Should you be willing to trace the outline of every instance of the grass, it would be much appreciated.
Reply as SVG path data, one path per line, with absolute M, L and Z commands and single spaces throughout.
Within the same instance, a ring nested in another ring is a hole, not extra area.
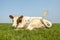
M 0 24 L 0 40 L 60 40 L 60 23 L 53 24 L 53 26 L 49 29 L 40 29 L 29 31 L 31 30 L 19 30 L 17 31 L 12 28 L 11 24 L 5 24 L 7 23 L 3 24 Z

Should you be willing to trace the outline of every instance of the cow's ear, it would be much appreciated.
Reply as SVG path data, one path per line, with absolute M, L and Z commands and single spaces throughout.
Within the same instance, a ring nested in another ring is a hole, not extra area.
M 8 16 L 12 19 L 15 18 L 11 15 Z

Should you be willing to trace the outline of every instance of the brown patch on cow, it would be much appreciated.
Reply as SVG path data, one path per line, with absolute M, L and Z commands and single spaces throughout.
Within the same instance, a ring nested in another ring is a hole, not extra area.
M 23 16 L 24 15 L 20 16 L 17 20 L 17 27 L 18 25 L 18 24 L 22 22 Z
M 12 19 L 15 18 L 11 15 L 8 16 Z
M 50 26 L 50 25 L 47 21 L 47 25 Z

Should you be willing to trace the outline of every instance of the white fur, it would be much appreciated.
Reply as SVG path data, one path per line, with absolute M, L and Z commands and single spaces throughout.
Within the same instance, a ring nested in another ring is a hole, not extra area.
M 43 19 L 44 24 L 43 25 L 41 21 L 39 21 L 43 18 L 41 17 L 38 17 L 30 19 L 31 20 L 28 25 L 27 29 L 31 30 L 35 28 L 44 28 L 44 26 L 45 28 L 44 23 L 48 29 L 49 28 L 52 27 L 52 23 L 49 21 L 45 19 Z M 49 26 L 46 24 L 51 24 Z

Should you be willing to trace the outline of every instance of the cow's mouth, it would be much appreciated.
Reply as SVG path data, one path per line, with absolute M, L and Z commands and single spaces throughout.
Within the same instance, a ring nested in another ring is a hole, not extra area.
M 17 29 L 17 25 L 15 28 L 14 26 L 11 28 L 16 29 Z

